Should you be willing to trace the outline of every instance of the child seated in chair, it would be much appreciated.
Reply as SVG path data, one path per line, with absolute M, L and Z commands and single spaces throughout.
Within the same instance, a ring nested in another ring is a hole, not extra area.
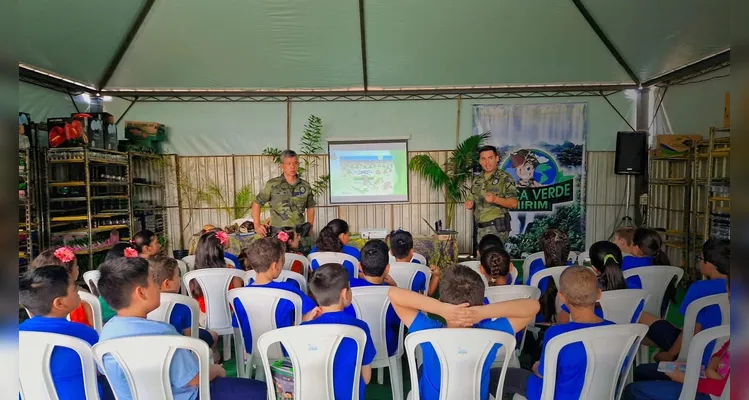
M 39 254 L 30 264 L 29 270 L 55 265 L 64 267 L 74 282 L 78 281 L 79 275 L 79 269 L 74 251 L 69 247 L 55 247 L 46 250 Z M 81 302 L 79 306 L 70 312 L 70 320 L 81 323 L 93 328 L 93 318 L 92 311 L 89 305 Z
M 19 332 L 43 332 L 60 334 L 78 338 L 93 346 L 99 341 L 99 336 L 93 328 L 77 322 L 68 321 L 66 317 L 82 303 L 74 279 L 63 266 L 51 265 L 30 270 L 19 278 L 19 303 L 35 316 L 19 324 Z M 86 398 L 83 377 L 83 372 L 80 358 L 74 350 L 62 347 L 55 347 L 52 351 L 49 368 L 57 396 L 61 400 L 77 400 Z M 103 399 L 115 399 L 104 376 L 98 378 L 99 396 Z M 39 370 L 45 367 L 38 365 Z M 20 357 L 25 356 L 21 352 Z
M 685 378 L 684 373 L 679 369 L 670 373 L 662 373 L 657 371 L 657 363 L 651 364 L 642 364 L 635 369 L 634 376 L 634 382 L 626 386 L 622 395 L 622 399 L 629 400 L 676 400 L 680 398 Z M 705 369 L 705 377 L 699 379 L 697 386 L 697 392 L 693 398 L 697 400 L 711 400 L 711 396 L 719 397 L 723 394 L 730 372 L 730 339 L 718 351 L 710 357 Z M 705 349 L 705 355 L 711 355 L 714 342 Z M 730 278 L 726 278 L 726 291 L 730 296 Z
M 140 257 L 148 259 L 161 253 L 161 246 L 158 240 L 158 236 L 153 232 L 149 230 L 141 230 L 134 235 L 130 241 L 131 244 L 138 253 Z
M 362 256 L 360 264 L 360 277 L 349 280 L 351 287 L 383 286 L 397 286 L 388 274 L 389 268 L 389 261 L 388 248 L 384 241 L 376 239 L 367 242 L 361 251 Z M 386 314 L 386 338 L 389 356 L 394 355 L 398 347 L 398 337 L 400 326 L 400 320 L 391 305 Z M 356 316 L 353 306 L 350 305 L 344 310 L 352 316 Z
M 350 255 L 358 260 L 361 256 L 359 250 L 351 246 L 346 245 L 349 237 L 348 226 L 344 220 L 333 220 L 325 227 L 320 231 L 315 245 L 309 254 L 319 252 L 342 253 Z M 346 269 L 350 277 L 355 277 L 356 265 L 346 260 L 343 265 Z M 313 271 L 320 267 L 320 263 L 314 258 L 310 264 L 310 270 Z M 345 227 L 345 232 L 340 231 Z
M 352 390 L 357 384 L 359 388 L 359 398 L 364 399 L 365 385 L 370 382 L 372 370 L 370 365 L 376 355 L 376 350 L 373 343 L 369 327 L 365 322 L 354 317 L 343 310 L 351 304 L 352 297 L 348 274 L 345 268 L 339 264 L 329 263 L 321 266 L 311 275 L 309 283 L 310 291 L 318 305 L 314 319 L 302 323 L 302 325 L 315 324 L 343 324 L 361 328 L 366 333 L 366 341 L 363 351 L 361 377 L 355 377 L 353 373 L 356 367 L 357 345 L 352 339 L 348 338 L 343 339 L 335 355 L 333 366 L 333 380 L 335 399 L 340 400 L 351 399 Z
M 179 332 L 170 324 L 146 319 L 146 315 L 160 306 L 160 289 L 150 276 L 148 261 L 141 258 L 118 258 L 106 261 L 100 267 L 101 275 L 99 286 L 106 301 L 118 313 L 104 326 L 100 337 L 101 341 L 134 336 L 167 335 L 180 336 Z M 266 387 L 265 383 L 249 379 L 227 378 L 226 373 L 221 365 L 214 364 L 209 366 L 210 395 L 214 400 L 239 398 L 257 400 L 266 400 Z M 174 400 L 192 400 L 198 397 L 198 386 L 200 382 L 198 361 L 191 351 L 184 349 L 179 349 L 174 352 L 169 368 L 169 378 Z M 121 399 L 132 399 L 130 388 L 123 370 L 112 355 L 105 355 L 103 361 L 104 369 L 115 393 Z M 144 351 L 144 357 L 149 356 Z M 143 346 L 147 345 L 146 338 Z
M 264 237 L 253 241 L 247 249 L 243 250 L 243 257 L 248 266 L 257 273 L 256 278 L 250 281 L 246 287 L 251 288 L 267 288 L 284 290 L 299 295 L 302 301 L 302 310 L 303 320 L 309 320 L 314 314 L 316 304 L 309 296 L 300 290 L 295 281 L 279 282 L 273 281 L 280 276 L 285 260 L 285 244 L 277 238 Z M 276 321 L 277 329 L 294 325 L 294 305 L 289 300 L 281 299 L 276 309 Z M 252 338 L 247 314 L 241 303 L 237 300 L 233 304 L 236 316 L 242 331 L 247 349 L 251 349 Z
M 493 234 L 486 234 L 479 242 L 476 251 L 476 258 L 480 259 L 483 252 L 491 248 L 495 247 L 504 248 L 502 240 L 497 236 Z
M 614 242 L 624 254 L 622 259 L 621 270 L 626 271 L 630 269 L 644 266 L 663 265 L 671 265 L 670 261 L 666 254 L 662 248 L 662 239 L 660 234 L 654 229 L 642 227 L 636 228 L 626 227 L 616 231 L 614 235 Z M 632 276 L 626 280 L 628 289 L 642 289 L 642 283 L 638 276 Z
M 420 264 L 418 260 L 414 259 L 414 245 L 413 238 L 410 232 L 402 230 L 398 230 L 390 235 L 390 251 L 397 262 L 415 263 Z M 429 267 L 432 274 L 428 289 L 426 286 L 426 275 L 418 271 L 413 281 L 411 289 L 417 292 L 425 291 L 430 296 L 434 294 L 438 287 L 441 273 L 440 268 L 434 265 L 430 265 Z
M 702 252 L 699 256 L 698 265 L 701 273 L 706 279 L 696 281 L 691 284 L 684 297 L 679 311 L 684 317 L 688 307 L 691 303 L 704 297 L 718 294 L 727 293 L 727 282 L 730 265 L 730 241 L 719 239 L 710 239 L 702 245 Z M 647 314 L 640 319 L 640 323 L 650 326 L 644 343 L 652 343 L 659 347 L 662 351 L 655 355 L 655 361 L 675 361 L 681 351 L 682 330 L 665 320 L 656 318 Z M 702 330 L 728 323 L 728 321 L 722 321 L 722 314 L 719 305 L 712 305 L 704 308 L 697 314 L 695 328 L 695 335 Z M 706 349 L 703 359 L 703 365 L 707 365 L 715 344 L 710 344 Z M 653 369 L 654 365 L 642 364 L 635 369 L 635 374 L 646 375 L 645 368 Z
M 522 330 L 531 322 L 539 307 L 538 301 L 531 299 L 520 299 L 487 305 L 483 305 L 485 287 L 478 273 L 466 266 L 457 265 L 447 269 L 439 287 L 440 300 L 399 288 L 391 288 L 388 295 L 397 314 L 411 333 L 429 329 L 446 328 L 464 328 L 471 327 L 501 331 L 513 335 Z M 427 400 L 439 399 L 441 383 L 441 374 L 439 358 L 431 344 L 422 344 L 423 358 L 418 387 L 421 398 Z M 483 365 L 481 374 L 481 400 L 487 400 L 490 388 L 496 388 L 496 383 L 491 387 L 489 383 L 489 370 L 501 345 L 493 345 Z M 436 314 L 444 318 L 447 324 L 430 318 L 426 313 Z
M 496 247 L 491 247 L 482 252 L 481 257 L 480 271 L 487 280 L 489 286 L 502 286 L 512 284 L 510 272 L 514 267 L 511 263 L 510 255 L 502 248 Z
M 570 241 L 567 233 L 557 229 L 547 229 L 539 239 L 541 249 L 544 253 L 542 259 L 535 260 L 530 264 L 529 271 L 529 275 L 525 280 L 526 285 L 530 285 L 533 275 L 545 268 L 571 265 L 568 261 L 568 257 L 570 250 Z M 542 293 L 539 301 L 541 306 L 541 310 L 536 318 L 536 322 L 551 322 L 555 320 L 557 311 L 557 306 L 556 301 L 558 289 L 553 279 L 549 277 L 540 280 L 538 287 Z
M 148 258 L 149 268 L 153 281 L 159 286 L 162 293 L 168 293 L 179 294 L 181 283 L 180 271 L 176 259 L 158 255 Z M 182 304 L 175 304 L 170 316 L 169 323 L 179 332 L 185 336 L 191 336 L 191 327 L 192 321 L 191 310 L 186 306 Z M 217 363 L 221 357 L 217 349 L 218 335 L 216 332 L 200 328 L 198 337 L 209 345 L 212 350 L 214 359 Z
M 195 270 L 210 268 L 234 268 L 234 266 L 226 263 L 224 251 L 224 247 L 228 242 L 228 235 L 224 232 L 220 230 L 214 230 L 202 234 L 198 242 L 195 253 Z M 188 288 L 191 294 L 197 301 L 200 307 L 201 313 L 206 313 L 206 308 L 205 299 L 201 288 L 196 280 L 191 280 Z M 241 278 L 233 277 L 228 287 L 227 291 L 233 288 L 243 287 L 244 283 Z M 205 319 L 202 315 L 201 321 Z
M 571 316 L 574 322 L 549 327 L 545 334 L 542 353 L 540 361 L 534 364 L 531 371 L 518 368 L 508 368 L 505 381 L 504 394 L 518 394 L 524 396 L 529 400 L 540 400 L 543 384 L 544 365 L 546 354 L 546 346 L 550 340 L 561 334 L 591 327 L 610 325 L 614 324 L 597 316 L 595 312 L 595 305 L 601 294 L 595 274 L 588 268 L 580 266 L 570 266 L 561 274 L 559 296 L 562 302 L 569 308 Z M 579 399 L 583 386 L 587 360 L 586 352 L 583 343 L 572 343 L 563 348 L 558 355 L 558 363 L 556 373 L 556 385 L 554 393 L 554 399 Z M 494 368 L 492 372 L 492 385 L 497 385 L 501 369 Z

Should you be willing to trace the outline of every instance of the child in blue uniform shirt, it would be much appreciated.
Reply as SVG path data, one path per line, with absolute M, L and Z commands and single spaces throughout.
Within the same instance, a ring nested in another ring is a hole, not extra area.
M 390 235 L 390 252 L 397 262 L 415 263 L 420 264 L 418 260 L 414 259 L 413 238 L 409 231 L 399 230 Z M 441 271 L 436 265 L 429 266 L 431 273 L 429 288 L 426 287 L 426 275 L 418 271 L 413 281 L 411 289 L 417 292 L 426 292 L 429 296 L 433 295 L 439 285 Z
M 561 301 L 567 305 L 574 322 L 552 326 L 545 333 L 543 349 L 540 361 L 535 363 L 531 371 L 518 368 L 507 368 L 504 390 L 505 394 L 520 394 L 530 400 L 540 400 L 542 391 L 546 345 L 554 337 L 568 332 L 591 327 L 610 325 L 614 323 L 602 319 L 595 314 L 595 305 L 601 294 L 595 274 L 588 268 L 580 266 L 570 266 L 561 274 L 559 294 Z M 587 355 L 583 344 L 578 342 L 567 345 L 560 351 L 556 373 L 556 384 L 554 395 L 555 400 L 575 400 L 579 399 L 585 379 L 587 364 Z M 492 384 L 497 384 L 501 369 L 496 368 L 492 370 Z
M 493 247 L 482 252 L 481 257 L 480 270 L 487 280 L 489 286 L 499 286 L 512 285 L 510 272 L 513 268 L 509 254 L 502 248 Z
M 348 274 L 341 264 L 328 263 L 321 266 L 310 276 L 309 288 L 318 305 L 316 318 L 302 323 L 302 325 L 313 324 L 341 324 L 359 327 L 366 333 L 366 341 L 363 352 L 361 376 L 355 377 L 353 373 L 356 367 L 357 345 L 353 339 L 347 338 L 343 339 L 334 356 L 333 371 L 333 379 L 335 400 L 342 400 L 351 399 L 353 385 L 357 384 L 359 388 L 359 398 L 364 400 L 365 386 L 371 380 L 371 363 L 377 354 L 373 343 L 369 327 L 365 322 L 354 317 L 343 310 L 351 304 L 352 297 Z
M 141 258 L 118 258 L 106 261 L 99 268 L 101 275 L 99 287 L 106 301 L 118 313 L 103 328 L 100 340 L 109 340 L 124 337 L 160 335 L 180 335 L 171 324 L 145 319 L 148 313 L 158 308 L 160 301 L 160 290 L 149 274 L 148 262 Z M 199 364 L 193 353 L 185 349 L 179 349 L 174 352 L 169 368 L 169 377 L 174 400 L 196 400 L 198 395 L 199 373 Z M 209 366 L 210 395 L 212 399 L 232 399 L 236 398 L 262 400 L 266 398 L 266 387 L 265 383 L 249 379 L 227 378 L 226 373 L 221 365 L 214 364 Z M 112 355 L 105 355 L 103 361 L 104 369 L 115 393 L 120 400 L 132 399 L 131 392 L 124 372 Z
M 162 293 L 169 293 L 178 294 L 181 286 L 181 281 L 179 267 L 175 259 L 159 255 L 149 257 L 149 269 L 153 280 L 159 286 Z M 190 309 L 186 306 L 182 304 L 175 304 L 170 316 L 169 323 L 174 326 L 177 331 L 185 336 L 191 336 L 191 326 L 192 322 Z M 219 361 L 220 355 L 217 349 L 218 333 L 200 328 L 199 329 L 199 338 L 207 343 L 213 353 L 214 360 Z
M 483 306 L 484 291 L 485 287 L 478 273 L 466 266 L 457 265 L 446 270 L 439 288 L 440 300 L 395 287 L 390 289 L 389 296 L 396 312 L 411 333 L 428 329 L 473 327 L 500 331 L 513 334 L 522 330 L 531 322 L 540 307 L 535 299 L 523 299 L 507 301 Z M 423 361 L 419 376 L 418 389 L 422 399 L 433 400 L 439 399 L 441 384 L 441 372 L 439 359 L 432 345 L 427 343 L 421 345 Z M 488 354 L 482 368 L 481 383 L 481 400 L 487 400 L 490 388 L 496 388 L 496 384 L 489 385 L 489 370 L 501 345 L 494 345 Z M 429 318 L 426 313 L 438 314 L 446 320 L 446 324 Z
M 243 259 L 248 267 L 257 273 L 255 280 L 251 280 L 246 287 L 251 288 L 264 288 L 284 290 L 298 295 L 302 300 L 302 307 L 303 321 L 311 318 L 316 307 L 315 302 L 305 293 L 300 290 L 296 285 L 289 282 L 279 282 L 273 281 L 280 276 L 285 260 L 285 245 L 280 239 L 273 237 L 267 237 L 254 240 L 244 252 Z M 252 353 L 252 335 L 247 314 L 241 302 L 237 299 L 233 304 L 236 317 L 245 342 L 245 348 L 248 353 Z M 294 304 L 287 300 L 280 300 L 276 309 L 276 326 L 280 328 L 292 326 L 294 322 Z
M 311 250 L 310 254 L 317 252 L 328 252 L 345 253 L 360 261 L 361 253 L 357 248 L 348 245 L 350 238 L 349 227 L 345 220 L 335 219 L 329 222 L 320 232 L 315 246 Z M 356 271 L 356 266 L 347 261 L 343 265 L 352 278 L 357 276 Z M 313 260 L 310 265 L 310 269 L 313 271 L 319 267 L 317 260 Z
M 679 310 L 682 315 L 686 314 L 687 307 L 694 301 L 710 295 L 727 293 L 726 284 L 730 266 L 730 241 L 718 239 L 709 239 L 703 246 L 698 265 L 705 279 L 691 283 Z M 666 320 L 642 317 L 639 322 L 650 326 L 647 337 L 663 351 L 655 354 L 655 361 L 673 361 L 678 357 L 681 347 L 682 331 Z M 695 333 L 729 322 L 723 320 L 719 305 L 713 305 L 703 308 L 697 315 L 695 329 Z M 635 370 L 636 380 L 644 380 L 649 376 L 662 379 L 663 375 L 657 372 L 657 363 L 639 365 Z M 703 355 L 703 365 L 707 365 L 714 348 L 714 343 L 708 345 Z
M 630 269 L 644 266 L 663 265 L 671 265 L 670 261 L 665 253 L 662 249 L 662 239 L 660 235 L 656 230 L 648 228 L 640 227 L 636 229 L 629 227 L 617 230 L 614 235 L 614 243 L 617 244 L 623 253 L 628 253 L 623 259 L 621 266 L 622 271 L 626 271 Z M 627 279 L 627 287 L 631 289 L 642 289 L 642 282 L 638 276 L 633 276 Z M 663 313 L 668 304 L 668 300 L 664 300 Z M 670 298 L 673 294 L 666 296 Z
M 569 265 L 568 258 L 570 250 L 570 241 L 567 233 L 556 229 L 547 229 L 539 239 L 541 249 L 544 254 L 543 259 L 539 259 L 532 262 L 529 269 L 529 275 L 525 280 L 526 285 L 530 284 L 532 276 L 547 267 L 552 267 Z M 556 296 L 558 291 L 553 279 L 545 278 L 540 281 L 538 286 L 542 293 L 540 300 L 541 309 L 536 318 L 536 322 L 550 322 L 554 320 L 556 316 Z
M 56 333 L 78 338 L 93 346 L 99 339 L 97 332 L 92 328 L 80 323 L 68 321 L 66 318 L 69 313 L 79 307 L 81 302 L 75 282 L 64 267 L 54 265 L 30 270 L 19 278 L 19 302 L 35 316 L 19 324 L 19 331 Z M 62 347 L 53 348 L 50 363 L 50 371 L 57 395 L 60 400 L 86 400 L 83 380 L 83 373 L 80 358 L 74 350 Z M 99 396 L 103 399 L 114 399 L 105 377 L 99 376 Z M 44 368 L 40 364 L 38 368 Z
M 360 264 L 360 277 L 350 280 L 350 287 L 385 286 L 397 286 L 396 284 L 388 274 L 389 268 L 389 261 L 388 246 L 384 241 L 375 239 L 368 242 L 361 250 L 362 256 Z M 389 356 L 394 355 L 398 347 L 398 336 L 400 325 L 400 320 L 391 305 L 386 314 L 386 339 Z M 351 316 L 357 317 L 353 306 L 349 305 L 345 309 Z

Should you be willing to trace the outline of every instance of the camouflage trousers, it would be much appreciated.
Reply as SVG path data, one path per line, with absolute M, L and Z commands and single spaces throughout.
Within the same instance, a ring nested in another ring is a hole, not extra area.
M 509 235 L 509 231 L 502 232 L 498 232 L 495 226 L 488 226 L 490 227 L 478 228 L 477 231 L 477 246 L 483 237 L 487 235 L 492 234 L 497 236 L 501 239 L 503 244 L 506 244 L 507 239 Z

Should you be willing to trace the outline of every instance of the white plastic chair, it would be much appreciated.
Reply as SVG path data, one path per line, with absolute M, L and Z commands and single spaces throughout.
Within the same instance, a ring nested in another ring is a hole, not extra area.
M 677 361 L 680 362 L 687 362 L 690 349 L 690 343 L 693 339 L 697 316 L 700 311 L 706 307 L 716 305 L 720 308 L 721 314 L 721 325 L 728 325 L 730 320 L 730 306 L 728 294 L 718 294 L 701 298 L 690 303 L 686 310 L 685 315 L 682 333 L 682 339 L 680 352 Z M 719 347 L 714 350 L 717 351 Z
M 540 289 L 536 287 L 524 285 L 507 285 L 490 287 L 485 289 L 485 297 L 491 304 L 499 302 L 521 299 L 533 299 L 538 300 L 541 295 Z M 525 329 L 523 333 L 519 348 L 515 352 L 515 356 L 512 360 L 512 366 L 519 366 L 519 356 L 524 346 L 528 329 Z M 491 367 L 500 367 L 500 359 L 499 355 Z M 536 323 L 532 320 L 528 327 L 534 327 Z M 500 352 L 504 351 L 500 348 Z
M 269 348 L 276 343 L 281 343 L 287 352 L 293 366 L 294 382 L 294 389 L 293 398 L 318 399 L 335 399 L 333 383 L 333 363 L 337 349 L 344 338 L 349 338 L 355 340 L 357 344 L 356 366 L 353 372 L 354 380 L 352 391 L 352 400 L 360 400 L 359 393 L 359 386 L 364 348 L 366 341 L 366 334 L 362 329 L 354 326 L 335 324 L 315 324 L 283 328 L 263 334 L 258 340 L 257 347 L 262 358 L 265 375 L 270 376 L 270 363 L 268 355 Z M 267 391 L 272 399 L 275 392 L 275 386 L 272 379 L 267 379 Z
M 693 400 L 695 397 L 699 380 L 703 354 L 708 344 L 714 341 L 722 341 L 719 346 L 716 344 L 714 351 L 718 351 L 730 336 L 730 325 L 724 324 L 719 326 L 703 330 L 693 337 L 688 347 L 687 366 L 685 373 L 683 385 L 679 400 Z M 720 397 L 710 395 L 713 400 L 726 400 L 730 399 L 730 377 L 729 377 Z
M 516 345 L 515 336 L 507 333 L 493 330 L 472 328 L 456 328 L 452 329 L 434 329 L 410 333 L 405 340 L 405 347 L 409 364 L 411 386 L 416 389 L 409 393 L 407 399 L 420 400 L 420 394 L 418 388 L 418 374 L 415 357 L 416 347 L 423 343 L 431 343 L 439 359 L 441 376 L 440 400 L 457 399 L 480 399 L 482 367 L 490 351 L 495 344 L 500 344 L 504 348 L 514 349 Z M 497 388 L 489 388 L 489 392 L 501 399 L 503 386 L 512 351 L 505 351 L 503 364 Z
M 183 305 L 189 308 L 191 315 L 191 337 L 195 338 L 199 338 L 199 321 L 200 311 L 199 306 L 196 300 L 189 296 L 172 293 L 164 293 L 162 292 L 160 296 L 160 306 L 156 309 L 147 314 L 147 319 L 168 323 L 170 323 L 170 317 L 175 306 L 179 304 Z
M 419 262 L 422 265 L 428 266 L 428 262 L 425 256 L 422 255 L 418 253 L 414 252 L 413 254 L 412 261 L 415 260 Z
M 398 349 L 392 357 L 388 356 L 386 316 L 391 303 L 388 294 L 390 287 L 378 286 L 358 287 L 352 288 L 352 305 L 358 319 L 363 320 L 369 326 L 376 353 L 374 361 L 370 364 L 373 369 L 378 369 L 381 373 L 387 366 L 390 372 L 393 400 L 403 400 L 403 387 L 402 370 L 400 360 L 403 354 L 403 342 L 404 326 L 401 322 L 398 334 Z M 382 384 L 382 374 L 378 374 L 378 382 Z
M 89 289 L 90 293 L 95 294 L 99 294 L 98 287 L 98 282 L 100 278 L 101 274 L 99 270 L 91 270 L 83 273 L 83 279 Z
M 296 294 L 285 290 L 259 287 L 255 288 L 245 288 L 231 289 L 228 296 L 230 304 L 234 305 L 237 299 L 241 304 L 249 320 L 252 345 L 249 349 L 245 348 L 244 334 L 240 329 L 235 337 L 235 346 L 244 349 L 248 356 L 246 362 L 243 357 L 237 359 L 237 366 L 238 376 L 250 379 L 253 366 L 258 366 L 261 359 L 258 355 L 257 348 L 258 339 L 264 334 L 278 329 L 276 322 L 276 310 L 280 300 L 289 300 L 294 306 L 294 325 L 300 325 L 302 315 L 302 298 Z M 274 346 L 269 350 L 271 362 L 283 358 L 284 356 L 280 346 Z M 262 378 L 263 372 L 259 368 L 257 372 L 258 378 Z
M 187 256 L 182 258 L 181 261 L 183 261 L 187 266 L 188 271 L 190 271 L 194 270 L 195 263 L 195 259 L 196 259 L 195 255 L 189 255 Z
M 100 302 L 98 298 L 92 294 L 81 290 L 79 290 L 78 293 L 81 299 L 81 301 L 89 305 L 92 311 L 92 315 L 93 321 L 92 320 L 93 327 L 97 333 L 101 333 L 103 326 L 103 316 L 102 307 Z
M 117 338 L 101 342 L 93 346 L 93 353 L 98 365 L 110 381 L 121 377 L 111 375 L 113 371 L 104 369 L 104 357 L 108 355 L 114 358 L 125 375 L 133 399 L 164 400 L 170 400 L 174 398 L 172 392 L 169 374 L 171 360 L 176 350 L 181 349 L 191 350 L 197 357 L 199 365 L 199 384 L 198 395 L 200 399 L 210 399 L 209 374 L 209 358 L 210 350 L 207 344 L 201 340 L 190 337 L 169 335 L 160 335 L 156 336 L 141 336 Z
M 397 262 L 390 265 L 389 275 L 390 275 L 396 283 L 398 287 L 411 290 L 415 278 L 418 272 L 424 273 L 426 277 L 425 286 L 428 291 L 431 277 L 431 272 L 428 266 L 420 264 L 405 262 Z
M 310 269 L 313 261 L 317 261 L 318 267 L 328 263 L 337 263 L 343 265 L 347 261 L 353 265 L 353 270 L 356 275 L 359 265 L 359 260 L 349 254 L 336 252 L 316 252 L 314 253 L 310 253 L 308 257 L 310 264 Z M 350 279 L 357 276 L 349 277 Z
M 553 279 L 558 289 L 560 286 L 560 279 L 562 272 L 570 266 L 556 266 L 554 267 L 547 267 L 535 273 L 532 278 L 530 282 L 529 286 L 538 287 L 542 279 L 549 277 Z
M 551 399 L 555 398 L 558 357 L 564 347 L 571 344 L 581 342 L 585 348 L 587 359 L 587 364 L 582 391 L 580 395 L 580 399 L 616 399 L 620 398 L 636 352 L 641 341 L 647 333 L 648 326 L 641 324 L 618 324 L 606 326 L 590 327 L 561 334 L 553 338 L 546 343 L 541 399 Z M 516 394 L 513 399 L 526 399 Z
M 683 268 L 672 266 L 644 266 L 630 269 L 623 271 L 624 278 L 627 279 L 633 276 L 638 276 L 642 284 L 642 288 L 649 292 L 650 296 L 645 305 L 644 311 L 655 316 L 663 317 L 661 310 L 662 302 L 667 288 L 672 279 L 676 277 L 676 285 L 680 281 L 683 276 L 684 272 Z
M 181 260 L 176 260 L 177 262 L 178 267 L 180 271 L 180 293 L 184 295 L 189 295 L 189 292 L 187 287 L 186 287 L 182 278 L 184 277 L 189 270 L 188 265 L 187 263 Z
M 232 265 L 234 268 L 238 268 L 237 267 L 236 263 L 232 260 L 228 258 L 225 257 L 224 259 L 226 264 L 228 265 Z
M 300 289 L 303 293 L 307 293 L 307 283 L 304 276 L 289 270 L 282 270 L 279 276 L 273 281 L 278 282 L 285 282 L 288 280 L 292 280 L 296 281 Z M 244 278 L 245 282 L 250 282 L 250 279 L 256 280 L 257 274 L 255 270 L 251 270 L 246 272 Z
M 283 270 L 291 271 L 291 268 L 294 262 L 298 261 L 303 265 L 302 274 L 305 280 L 309 279 L 308 278 L 309 272 L 309 266 L 310 262 L 309 259 L 301 255 L 292 253 L 285 253 L 285 262 L 283 268 Z M 357 264 L 354 265 L 357 266 Z
M 524 259 L 522 267 L 523 275 L 523 279 L 525 284 L 530 284 L 528 277 L 530 273 L 530 266 L 532 262 L 538 259 L 542 259 L 543 261 L 544 256 L 543 252 L 538 252 L 530 255 Z
M 53 348 L 56 346 L 68 348 L 76 352 L 80 358 L 82 364 L 83 380 L 86 400 L 99 400 L 96 366 L 91 347 L 87 342 L 71 336 L 53 333 L 20 331 L 19 336 L 19 391 L 21 399 L 28 400 L 46 399 L 57 400 L 58 396 L 51 376 L 50 363 Z
M 603 311 L 604 318 L 617 324 L 629 324 L 633 321 L 639 321 L 642 311 L 636 312 L 638 307 L 642 302 L 646 303 L 650 295 L 648 292 L 642 289 L 624 289 L 620 290 L 603 291 L 599 303 Z
M 470 268 L 478 273 L 482 280 L 485 286 L 485 287 L 489 287 L 488 281 L 486 277 L 481 273 L 480 268 L 480 261 L 473 260 L 471 261 L 464 261 L 459 263 L 459 264 L 467 267 Z
M 239 278 L 243 280 L 245 272 L 231 268 L 208 268 L 190 271 L 182 277 L 185 287 L 190 288 L 189 284 L 193 279 L 197 281 L 203 293 L 206 309 L 205 328 L 214 331 L 219 335 L 223 337 L 224 347 L 224 360 L 231 359 L 231 349 L 230 344 L 231 338 L 235 333 L 232 323 L 232 315 L 227 298 L 227 294 L 229 286 L 233 278 Z M 239 361 L 240 351 L 240 346 L 235 346 L 235 353 Z
M 579 253 L 575 261 L 577 265 L 584 265 L 585 262 L 589 262 L 590 260 L 589 252 L 590 251 L 586 250 Z

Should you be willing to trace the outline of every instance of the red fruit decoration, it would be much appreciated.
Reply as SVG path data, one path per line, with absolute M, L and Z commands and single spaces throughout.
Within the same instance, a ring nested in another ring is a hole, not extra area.
M 59 126 L 54 126 L 49 133 L 49 142 L 50 146 L 54 148 L 58 147 L 63 144 L 66 140 L 65 130 Z

